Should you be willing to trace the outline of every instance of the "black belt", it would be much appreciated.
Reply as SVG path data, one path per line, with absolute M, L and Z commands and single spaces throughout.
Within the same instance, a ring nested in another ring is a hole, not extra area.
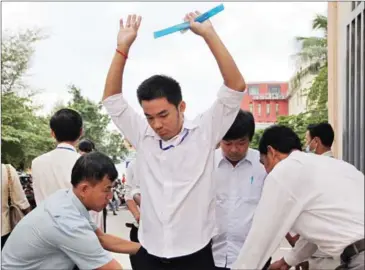
M 350 245 L 346 247 L 341 255 L 341 260 L 346 263 L 347 263 L 352 259 L 350 258 L 364 251 L 365 249 L 365 239 L 361 239 Z

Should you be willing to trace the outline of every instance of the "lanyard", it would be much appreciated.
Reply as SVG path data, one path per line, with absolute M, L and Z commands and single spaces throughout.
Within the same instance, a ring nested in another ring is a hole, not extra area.
M 166 147 L 163 147 L 162 144 L 162 140 L 159 140 L 160 149 L 164 151 L 168 150 L 168 149 L 176 147 L 174 145 L 170 145 Z M 186 128 L 186 132 L 182 137 L 180 141 L 177 145 L 181 144 L 187 136 L 189 134 L 189 130 L 187 129 Z
M 76 152 L 74 149 L 66 147 L 60 147 L 62 146 L 55 148 L 57 149 L 63 149 L 71 151 Z

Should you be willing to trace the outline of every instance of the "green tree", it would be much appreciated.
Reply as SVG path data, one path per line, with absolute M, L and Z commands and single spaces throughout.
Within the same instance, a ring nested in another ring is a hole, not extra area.
M 3 163 L 10 163 L 15 167 L 19 169 L 24 169 L 29 167 L 32 159 L 52 148 L 54 144 L 49 131 L 47 118 L 37 116 L 36 113 L 40 108 L 33 104 L 32 99 L 35 92 L 22 81 L 29 66 L 29 62 L 34 50 L 35 43 L 43 38 L 40 34 L 40 30 L 27 30 L 17 34 L 11 34 L 5 33 L 2 40 L 1 77 L 2 86 L 1 91 L 2 104 L 1 109 L 2 120 L 1 139 L 2 150 L 1 153 Z
M 323 63 L 327 63 L 327 17 L 323 15 L 317 14 L 312 22 L 312 30 L 320 30 L 324 33 L 322 37 L 301 37 L 303 36 L 296 37 L 296 41 L 300 43 L 300 50 L 295 56 L 300 63 L 309 65 L 306 69 L 311 70 L 318 71 L 319 67 L 323 65 Z
M 83 133 L 82 138 L 86 138 L 93 141 L 97 150 L 110 156 L 115 163 L 119 163 L 125 157 L 128 152 L 123 143 L 123 138 L 120 133 L 107 131 L 107 127 L 110 122 L 110 117 L 102 112 L 102 103 L 97 103 L 83 96 L 80 89 L 74 85 L 69 85 L 69 92 L 71 95 L 71 99 L 68 103 L 68 107 L 74 109 L 80 113 L 83 119 L 84 126 L 83 127 Z M 61 104 L 57 104 L 58 108 L 60 108 Z

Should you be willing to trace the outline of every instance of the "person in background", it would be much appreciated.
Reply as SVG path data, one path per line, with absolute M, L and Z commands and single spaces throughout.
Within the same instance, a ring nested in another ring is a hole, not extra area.
M 334 139 L 334 131 L 331 125 L 327 122 L 323 122 L 323 123 L 308 125 L 305 137 L 306 141 L 306 152 L 311 152 L 320 155 L 328 156 L 333 158 L 333 154 L 331 149 Z
M 140 244 L 131 242 L 112 235 L 103 233 L 92 220 L 89 214 L 89 210 L 100 212 L 107 204 L 111 196 L 112 183 L 117 177 L 118 173 L 112 160 L 105 155 L 98 152 L 93 152 L 82 156 L 78 159 L 73 167 L 71 177 L 72 188 L 59 190 L 49 196 L 35 209 L 19 222 L 10 236 L 2 252 L 2 270 L 25 269 L 23 270 L 50 269 L 73 269 L 75 265 L 80 269 L 96 269 L 103 270 L 122 269 L 121 265 L 115 260 L 110 252 L 129 254 L 134 254 L 140 249 Z
M 141 199 L 140 188 L 138 179 L 136 178 L 135 169 L 135 161 L 137 160 L 132 160 L 128 165 L 126 173 L 126 180 L 125 187 L 126 191 L 125 196 L 127 206 L 129 210 L 133 216 L 136 222 L 130 223 L 126 223 L 126 226 L 130 228 L 130 240 L 135 242 L 139 242 L 138 235 L 138 230 L 140 219 L 140 210 L 139 210 Z M 135 255 L 130 255 L 130 259 L 131 265 L 133 270 L 137 270 L 137 259 Z
M 10 235 L 12 230 L 9 217 L 9 207 L 11 203 L 19 207 L 25 215 L 30 212 L 31 208 L 23 189 L 17 172 L 14 167 L 9 164 L 1 164 L 1 169 L 2 179 L 1 186 L 2 190 L 1 199 L 1 208 L 2 212 L 1 221 L 1 248 L 2 250 L 7 240 Z
M 66 108 L 58 110 L 51 118 L 50 121 L 51 135 L 57 140 L 57 147 L 53 150 L 35 158 L 32 162 L 31 171 L 32 169 L 33 186 L 36 203 L 38 205 L 49 196 L 60 189 L 71 187 L 71 172 L 76 160 L 80 157 L 75 148 L 82 133 L 82 129 L 83 123 L 81 115 L 75 110 Z
M 265 167 L 260 163 L 260 156 L 258 151 L 250 148 L 249 146 L 255 131 L 255 124 L 253 115 L 249 112 L 240 110 L 234 122 L 221 141 L 220 146 L 215 153 L 215 170 L 213 175 L 216 186 L 216 218 L 218 233 L 213 239 L 213 252 L 216 269 L 229 270 L 237 258 L 240 250 L 244 243 L 247 235 L 250 229 L 255 210 L 260 198 L 266 175 Z M 270 264 L 270 259 L 264 268 L 265 270 Z
M 86 153 L 89 153 L 96 150 L 95 148 L 95 144 L 90 140 L 88 139 L 84 139 L 79 142 L 78 147 L 80 155 L 82 155 Z
M 94 221 L 102 231 L 106 232 L 106 222 L 107 210 L 106 208 L 101 212 L 90 211 L 90 214 Z M 82 139 L 78 144 L 79 154 L 82 155 L 96 151 L 95 145 L 91 140 L 87 139 Z
M 302 152 L 302 147 L 299 137 L 290 127 L 275 125 L 265 129 L 259 143 L 260 159 L 268 174 L 266 178 L 261 198 L 256 210 L 251 229 L 236 261 L 231 269 L 260 269 L 277 248 L 287 233 L 293 231 L 301 235 L 292 250 L 279 260 L 270 265 L 270 270 L 287 270 L 291 267 L 308 260 L 318 249 L 332 257 L 341 256 L 341 262 L 340 269 L 363 270 L 365 245 L 364 232 L 364 174 L 348 163 L 337 159 Z

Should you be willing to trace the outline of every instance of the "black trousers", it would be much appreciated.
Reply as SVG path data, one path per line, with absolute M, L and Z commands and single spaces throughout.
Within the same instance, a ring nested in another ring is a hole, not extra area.
M 146 249 L 142 247 L 136 254 L 137 269 L 140 270 L 197 270 L 215 270 L 214 261 L 212 251 L 212 243 L 210 243 L 200 250 L 192 254 L 184 256 L 172 258 L 162 258 L 149 254 Z
M 130 224 L 126 224 L 128 225 L 126 226 L 131 228 L 130 233 L 130 240 L 134 242 L 138 242 L 139 244 L 138 233 L 138 229 L 134 224 L 128 223 Z M 129 255 L 131 266 L 133 270 L 138 270 L 138 259 L 137 255 Z
M 265 265 L 262 269 L 263 270 L 267 270 L 269 267 L 271 263 L 272 258 L 270 257 L 268 261 L 267 261 Z M 219 267 L 214 268 L 217 270 L 229 270 L 229 268 Z

